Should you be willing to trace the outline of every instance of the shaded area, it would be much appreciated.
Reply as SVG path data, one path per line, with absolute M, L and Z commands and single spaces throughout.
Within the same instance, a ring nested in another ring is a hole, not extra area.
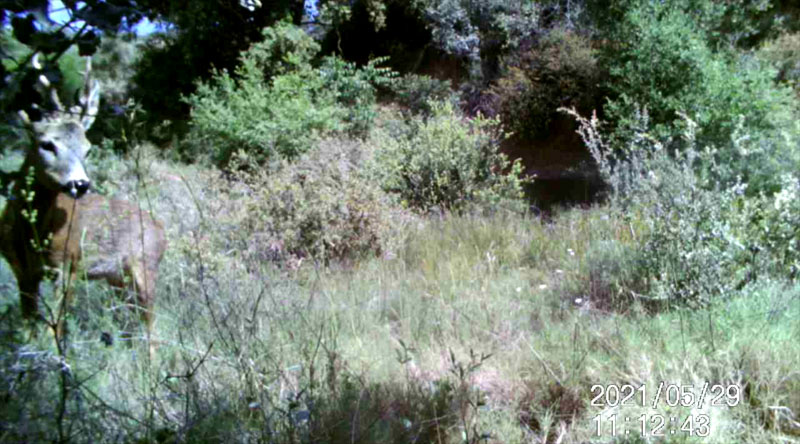
M 523 164 L 525 177 L 533 178 L 533 183 L 528 185 L 525 190 L 530 203 L 540 211 L 549 212 L 559 206 L 588 204 L 599 201 L 602 197 L 604 186 L 593 160 L 580 138 L 575 132 L 575 124 L 569 116 L 558 115 L 551 123 L 548 135 L 536 141 L 529 141 L 513 136 L 504 142 L 502 150 L 511 159 L 520 159 Z

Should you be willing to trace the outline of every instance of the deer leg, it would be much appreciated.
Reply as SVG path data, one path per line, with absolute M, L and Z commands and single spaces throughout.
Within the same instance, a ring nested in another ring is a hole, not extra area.
M 29 320 L 34 320 L 39 317 L 38 308 L 39 285 L 42 279 L 42 275 L 36 275 L 29 277 L 23 277 L 18 275 L 17 278 L 20 295 L 20 304 L 23 318 Z
M 20 295 L 20 303 L 23 321 L 26 326 L 24 327 L 28 333 L 28 340 L 32 340 L 38 336 L 38 328 L 35 322 L 41 318 L 38 311 L 38 299 L 39 285 L 41 281 L 41 277 L 23 278 L 18 278 L 18 284 Z
M 153 303 L 154 283 L 157 275 L 152 271 L 148 271 L 145 265 L 141 264 L 133 269 L 134 284 L 137 296 L 137 303 L 141 318 L 146 330 L 149 342 L 152 333 L 153 323 Z
M 157 345 L 157 341 L 152 338 L 153 326 L 154 321 L 153 316 L 153 309 L 152 304 L 153 300 L 152 293 L 152 288 L 147 288 L 141 287 L 138 292 L 138 301 L 139 309 L 141 312 L 141 318 L 146 330 L 148 344 L 149 346 L 149 351 L 151 359 L 154 355 Z
M 61 302 L 56 317 L 56 328 L 55 332 L 57 340 L 64 338 L 66 334 L 66 319 L 69 309 L 72 304 L 73 288 L 76 278 L 76 273 L 71 265 L 69 271 L 65 274 L 69 277 L 65 280 L 64 273 L 59 273 L 54 283 L 54 292 L 58 295 L 60 292 Z
M 146 273 L 146 268 L 141 262 L 137 262 L 127 267 L 126 273 L 131 280 L 129 289 L 132 289 L 136 299 L 132 309 L 138 311 L 144 327 L 151 357 L 153 356 L 155 345 L 155 341 L 151 339 L 153 327 L 153 300 L 155 273 L 151 271 Z

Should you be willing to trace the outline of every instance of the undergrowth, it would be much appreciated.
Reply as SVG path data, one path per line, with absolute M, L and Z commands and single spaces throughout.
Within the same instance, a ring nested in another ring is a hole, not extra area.
M 30 342 L 20 326 L 14 281 L 3 268 L 2 352 L 3 441 L 51 440 L 56 419 L 52 414 L 56 380 L 68 364 L 72 393 L 63 422 L 74 442 L 606 442 L 612 439 L 608 417 L 708 415 L 711 426 L 707 439 L 681 433 L 662 442 L 777 442 L 793 433 L 800 389 L 798 334 L 800 288 L 784 279 L 764 277 L 750 281 L 712 304 L 656 309 L 626 291 L 646 293 L 647 287 L 638 274 L 637 249 L 651 233 L 644 213 L 623 214 L 611 206 L 565 210 L 548 222 L 511 212 L 407 219 L 401 226 L 403 242 L 388 255 L 369 256 L 350 263 L 308 261 L 294 268 L 251 259 L 234 247 L 252 236 L 238 225 L 249 190 L 202 167 L 167 165 L 145 152 L 139 164 L 147 165 L 147 183 L 159 189 L 150 202 L 168 230 L 171 246 L 162 265 L 156 303 L 158 351 L 150 362 L 140 333 L 125 341 L 119 330 L 127 325 L 119 297 L 103 285 L 79 283 L 71 319 L 70 348 L 63 362 L 57 360 L 47 333 Z M 630 384 L 654 392 L 661 383 L 687 385 L 698 394 L 705 383 L 739 389 L 734 406 L 669 407 L 663 402 L 654 408 L 595 402 L 592 387 Z M 137 189 L 127 179 L 114 184 L 118 194 L 128 195 Z M 104 332 L 116 339 L 110 347 L 102 341 Z M 109 160 L 125 172 L 128 165 Z

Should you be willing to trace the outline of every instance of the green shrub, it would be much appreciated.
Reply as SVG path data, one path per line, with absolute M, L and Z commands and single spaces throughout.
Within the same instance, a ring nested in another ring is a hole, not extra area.
M 784 34 L 775 39 L 764 44 L 758 51 L 759 58 L 772 64 L 777 70 L 777 80 L 793 88 L 797 97 L 800 98 L 800 33 Z
M 377 114 L 375 109 L 376 95 L 376 87 L 392 85 L 396 73 L 387 68 L 378 67 L 377 65 L 387 61 L 387 58 L 383 57 L 372 60 L 362 67 L 357 67 L 355 63 L 345 61 L 336 57 L 325 57 L 318 71 L 324 82 L 324 88 L 333 90 L 337 104 L 345 108 L 346 112 L 343 120 L 349 135 L 361 138 L 366 136 L 371 125 Z
M 457 98 L 451 87 L 451 82 L 448 80 L 441 80 L 430 77 L 426 75 L 406 74 L 398 79 L 392 87 L 397 102 L 408 109 L 413 114 L 422 114 L 429 115 L 432 110 L 430 104 L 431 101 L 450 101 L 454 102 Z
M 334 93 L 325 89 L 322 80 L 309 65 L 308 46 L 315 52 L 318 48 L 309 36 L 304 44 L 287 45 L 296 36 L 293 27 L 284 26 L 279 29 L 290 35 L 285 39 L 274 38 L 275 30 L 269 28 L 264 31 L 265 36 L 271 36 L 244 53 L 234 76 L 225 71 L 216 72 L 211 82 L 199 84 L 196 92 L 188 100 L 192 108 L 191 128 L 184 144 L 184 152 L 192 157 L 210 156 L 212 161 L 220 167 L 226 167 L 236 151 L 246 152 L 252 161 L 263 163 L 275 155 L 287 158 L 294 157 L 308 150 L 322 136 L 340 128 L 344 110 L 336 105 Z M 280 49 L 287 50 L 280 58 L 274 54 Z M 269 73 L 280 73 L 269 80 Z
M 541 2 L 526 2 L 510 3 L 504 0 L 478 0 L 466 2 L 458 0 L 436 0 L 432 1 L 417 2 L 431 33 L 431 46 L 449 55 L 454 56 L 464 61 L 471 80 L 477 85 L 482 81 L 489 81 L 494 78 L 499 61 L 506 49 L 514 49 L 530 36 L 541 32 L 543 27 L 541 18 L 544 7 Z
M 637 260 L 636 281 L 646 284 L 650 299 L 660 302 L 703 303 L 739 288 L 752 277 L 747 248 L 747 228 L 753 212 L 743 212 L 745 184 L 738 183 L 728 186 L 717 184 L 713 172 L 720 168 L 713 149 L 698 149 L 694 132 L 697 125 L 686 117 L 685 150 L 674 155 L 669 154 L 665 144 L 650 136 L 648 115 L 636 114 L 640 130 L 625 149 L 625 156 L 616 155 L 600 134 L 599 121 L 580 118 L 580 134 L 599 166 L 600 171 L 610 190 L 612 205 L 644 227 L 636 254 Z
M 586 38 L 567 30 L 557 29 L 551 31 L 540 40 L 539 44 L 506 63 L 505 74 L 491 87 L 491 94 L 497 103 L 502 120 L 508 129 L 525 138 L 532 139 L 547 135 L 548 126 L 560 106 L 569 106 L 588 111 L 592 109 L 597 96 L 598 68 L 594 51 Z
M 680 11 L 691 16 L 698 28 L 703 30 L 706 39 L 712 47 L 752 48 L 764 39 L 775 37 L 777 33 L 796 28 L 792 23 L 796 16 L 796 7 L 788 6 L 789 2 L 774 2 L 759 0 L 737 0 L 727 1 L 705 0 L 667 0 L 663 1 L 641 0 L 608 0 L 604 2 L 587 2 L 585 12 L 592 18 L 594 30 L 600 34 L 617 31 L 627 26 L 625 15 L 633 11 L 641 11 L 649 9 L 659 14 L 665 10 Z
M 319 47 L 309 36 L 287 23 L 264 30 L 265 39 L 242 54 L 241 64 L 233 76 L 225 71 L 217 71 L 210 82 L 199 84 L 196 93 L 187 99 L 192 108 L 191 128 L 184 145 L 184 153 L 191 158 L 209 157 L 220 167 L 226 168 L 234 153 L 242 150 L 251 160 L 262 165 L 275 156 L 290 159 L 296 157 L 308 150 L 322 137 L 341 131 L 357 135 L 364 135 L 374 117 L 375 85 L 390 81 L 391 71 L 376 67 L 376 60 L 361 69 L 335 58 L 326 58 L 318 70 L 309 63 Z
M 630 256 L 637 259 L 621 268 L 622 284 L 635 292 L 645 291 L 656 301 L 704 302 L 715 296 L 728 295 L 759 279 L 795 279 L 800 268 L 800 182 L 796 174 L 786 173 L 775 179 L 780 191 L 747 195 L 748 185 L 739 181 L 729 184 L 717 182 L 717 177 L 729 174 L 729 166 L 719 162 L 716 149 L 698 146 L 694 132 L 697 125 L 685 116 L 683 140 L 686 149 L 671 156 L 666 148 L 668 142 L 662 143 L 650 135 L 647 113 L 635 114 L 639 131 L 621 155 L 604 139 L 597 118 L 585 119 L 570 111 L 580 122 L 579 132 L 594 158 L 610 192 L 612 206 L 634 225 L 639 227 L 639 245 Z M 748 138 L 739 134 L 730 144 L 731 151 L 748 151 Z M 636 266 L 633 274 L 628 270 L 631 265 Z
M 445 102 L 431 102 L 432 114 L 428 119 L 414 118 L 407 127 L 379 133 L 376 140 L 380 147 L 377 154 L 377 164 L 385 190 L 397 193 L 409 207 L 426 210 L 436 207 L 442 210 L 465 210 L 469 204 L 478 203 L 498 204 L 502 201 L 517 202 L 522 196 L 521 165 L 519 161 L 511 162 L 499 150 L 499 144 L 503 134 L 496 119 L 487 119 L 479 116 L 470 120 L 461 115 L 452 104 Z
M 253 67 L 259 69 L 266 79 L 300 70 L 307 68 L 320 50 L 320 46 L 306 32 L 287 21 L 283 21 L 264 29 L 262 33 L 264 40 L 250 48 L 242 59 L 244 63 L 252 64 Z
M 749 259 L 754 275 L 750 276 L 751 281 L 759 275 L 767 274 L 778 277 L 794 279 L 800 271 L 800 185 L 797 175 L 788 173 L 780 176 L 781 190 L 773 195 L 762 195 L 748 200 L 742 203 L 741 213 L 751 215 L 747 221 L 746 235 L 748 252 L 752 254 Z
M 248 248 L 258 259 L 283 261 L 293 258 L 312 258 L 321 260 L 355 258 L 368 253 L 380 253 L 387 242 L 390 208 L 388 199 L 365 169 L 368 153 L 362 145 L 354 142 L 331 140 L 320 144 L 291 163 L 284 161 L 280 169 L 274 170 L 253 168 L 248 172 L 240 173 L 251 188 L 251 198 L 243 201 L 245 208 L 242 227 L 248 234 Z M 243 158 L 238 158 L 237 162 L 248 162 Z
M 614 123 L 614 137 L 619 149 L 631 142 L 639 131 L 636 110 L 641 104 L 647 107 L 652 123 L 649 132 L 659 140 L 672 139 L 670 149 L 684 145 L 679 136 L 685 129 L 680 113 L 685 113 L 698 124 L 697 139 L 700 146 L 715 146 L 720 148 L 717 154 L 718 163 L 729 165 L 728 174 L 719 178 L 730 184 L 739 176 L 750 185 L 750 191 L 775 189 L 778 185 L 775 181 L 782 171 L 797 169 L 800 159 L 796 149 L 797 125 L 797 108 L 788 89 L 774 84 L 772 71 L 752 57 L 743 57 L 729 51 L 712 49 L 703 20 L 697 18 L 678 2 L 642 4 L 628 9 L 612 35 L 614 40 L 621 43 L 606 46 L 604 60 L 610 75 L 605 85 L 614 93 L 605 110 L 607 119 Z M 749 135 L 751 151 L 746 154 L 733 150 L 730 142 L 737 133 Z
M 308 70 L 279 76 L 269 86 L 264 83 L 262 74 L 243 64 L 236 74 L 242 79 L 237 80 L 226 72 L 220 72 L 215 75 L 213 84 L 201 84 L 190 100 L 192 108 L 191 128 L 184 144 L 184 154 L 194 158 L 209 156 L 214 163 L 223 168 L 227 167 L 234 153 L 241 151 L 246 153 L 259 163 L 263 163 L 273 156 L 292 158 L 308 150 L 320 137 L 342 128 L 341 123 L 345 111 L 336 105 L 334 95 L 324 90 L 321 79 Z

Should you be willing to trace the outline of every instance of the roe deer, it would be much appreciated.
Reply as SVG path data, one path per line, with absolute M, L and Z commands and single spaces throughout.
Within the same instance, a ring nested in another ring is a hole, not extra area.
M 39 287 L 48 270 L 56 270 L 59 282 L 67 281 L 55 327 L 57 340 L 63 333 L 63 319 L 71 299 L 70 284 L 79 272 L 91 279 L 105 279 L 110 285 L 121 288 L 129 287 L 135 291 L 149 340 L 152 328 L 154 293 L 159 263 L 166 248 L 165 234 L 162 224 L 134 204 L 120 200 L 109 199 L 89 192 L 90 182 L 83 164 L 91 145 L 85 134 L 93 122 L 99 103 L 99 84 L 89 80 L 90 63 L 87 63 L 85 83 L 79 105 L 65 110 L 45 76 L 40 76 L 40 83 L 50 90 L 55 110 L 44 114 L 40 121 L 32 122 L 22 110 L 20 116 L 31 132 L 34 145 L 28 149 L 20 175 L 13 187 L 0 222 L 0 250 L 12 268 L 18 283 L 23 318 L 39 318 L 38 303 Z M 32 171 L 32 182 L 24 178 Z

